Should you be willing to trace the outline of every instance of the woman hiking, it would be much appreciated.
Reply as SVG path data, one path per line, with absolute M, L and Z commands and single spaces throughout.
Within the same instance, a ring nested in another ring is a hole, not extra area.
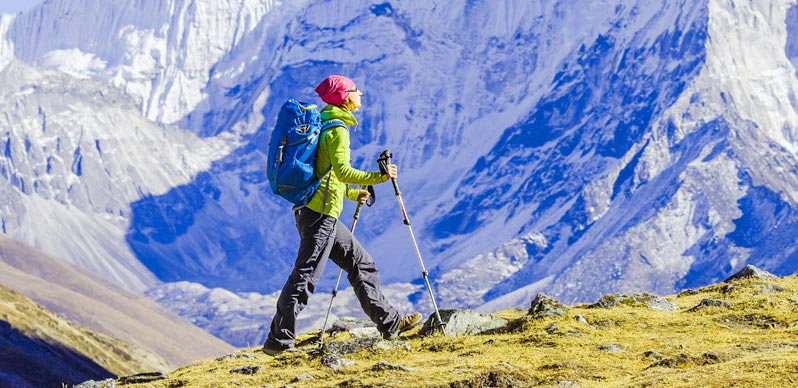
M 324 131 L 321 136 L 316 155 L 315 170 L 320 173 L 329 171 L 307 205 L 295 210 L 296 225 L 300 236 L 300 245 L 293 271 L 288 278 L 277 301 L 277 310 L 272 320 L 269 334 L 262 348 L 265 353 L 273 355 L 294 347 L 297 316 L 306 305 L 322 274 L 328 257 L 345 271 L 364 312 L 377 326 L 384 338 L 394 338 L 400 333 L 419 325 L 422 320 L 421 313 L 415 313 L 402 316 L 385 298 L 380 288 L 378 272 L 374 261 L 346 226 L 340 225 L 338 218 L 342 212 L 344 198 L 355 201 L 364 202 L 370 197 L 368 191 L 348 187 L 348 184 L 371 185 L 382 183 L 397 177 L 397 167 L 393 164 L 388 165 L 386 174 L 379 172 L 367 172 L 355 169 L 350 164 L 350 149 L 349 126 L 357 126 L 358 122 L 352 113 L 360 109 L 362 93 L 351 79 L 338 75 L 332 75 L 324 79 L 314 90 L 327 105 L 320 113 L 322 124 L 332 120 L 340 120 L 341 124 Z

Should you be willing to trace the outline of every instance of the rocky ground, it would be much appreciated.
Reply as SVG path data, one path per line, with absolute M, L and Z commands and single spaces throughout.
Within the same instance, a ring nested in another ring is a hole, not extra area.
M 243 349 L 233 354 L 188 365 L 166 375 L 154 374 L 100 382 L 85 382 L 80 388 L 127 386 L 136 387 L 450 387 L 524 387 L 528 386 L 567 387 L 789 387 L 798 383 L 798 277 L 779 278 L 752 267 L 747 268 L 721 283 L 665 297 L 649 294 L 609 295 L 592 304 L 568 306 L 539 293 L 528 309 L 504 311 L 489 315 L 463 310 L 442 310 L 443 327 L 435 327 L 429 319 L 425 326 L 394 342 L 376 338 L 374 329 L 357 321 L 339 321 L 332 327 L 323 350 L 318 349 L 317 332 L 301 336 L 296 350 L 270 357 L 257 348 Z

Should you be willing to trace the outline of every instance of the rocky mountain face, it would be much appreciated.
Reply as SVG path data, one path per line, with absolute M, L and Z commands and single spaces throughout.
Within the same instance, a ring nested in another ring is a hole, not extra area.
M 203 140 L 183 130 L 154 123 L 141 116 L 132 100 L 117 88 L 50 70 L 41 70 L 14 60 L 0 75 L 0 82 L 7 88 L 0 98 L 10 108 L 2 118 L 4 156 L 0 162 L 0 173 L 6 183 L 0 187 L 5 205 L 2 211 L 2 225 L 4 234 L 88 269 L 132 290 L 143 291 L 157 283 L 156 277 L 135 256 L 125 241 L 125 233 L 130 217 L 130 202 L 146 196 L 168 191 L 172 186 L 183 183 L 210 165 L 210 158 L 231 148 L 225 140 Z
M 191 282 L 241 293 L 267 294 L 279 290 L 294 260 L 297 239 L 288 205 L 269 192 L 264 169 L 266 143 L 279 107 L 289 96 L 316 102 L 312 89 L 328 73 L 347 74 L 366 93 L 358 127 L 352 129 L 353 166 L 373 171 L 379 151 L 390 147 L 400 168 L 400 186 L 442 306 L 517 306 L 540 290 L 568 302 L 590 300 L 604 293 L 647 291 L 667 293 L 716 281 L 751 262 L 780 275 L 794 272 L 798 126 L 798 5 L 789 0 L 759 0 L 743 4 L 721 0 L 656 2 L 608 0 L 586 4 L 563 1 L 490 4 L 467 2 L 268 2 L 51 0 L 23 15 L 2 18 L 2 98 L 9 111 L 0 120 L 6 147 L 0 165 L 6 207 L 1 209 L 4 233 L 140 292 L 165 282 Z M 378 205 L 363 212 L 357 234 L 378 261 L 384 283 L 408 283 L 421 274 L 390 185 L 377 186 Z M 430 309 L 422 288 L 408 297 L 417 309 Z

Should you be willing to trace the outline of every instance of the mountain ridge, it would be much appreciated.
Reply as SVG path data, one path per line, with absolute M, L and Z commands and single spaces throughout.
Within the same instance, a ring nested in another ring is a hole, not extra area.
M 128 342 L 163 358 L 161 369 L 190 362 L 200 358 L 222 354 L 231 350 L 231 346 L 208 334 L 144 297 L 122 289 L 62 260 L 41 253 L 22 243 L 0 236 L 0 284 L 23 294 L 57 314 L 90 329 Z

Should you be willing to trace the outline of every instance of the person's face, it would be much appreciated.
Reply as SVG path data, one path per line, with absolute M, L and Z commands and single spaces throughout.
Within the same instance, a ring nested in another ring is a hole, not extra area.
M 361 108 L 362 104 L 362 97 L 363 93 L 355 87 L 354 89 L 350 90 L 347 98 L 349 102 L 349 110 L 352 112 L 356 111 Z

